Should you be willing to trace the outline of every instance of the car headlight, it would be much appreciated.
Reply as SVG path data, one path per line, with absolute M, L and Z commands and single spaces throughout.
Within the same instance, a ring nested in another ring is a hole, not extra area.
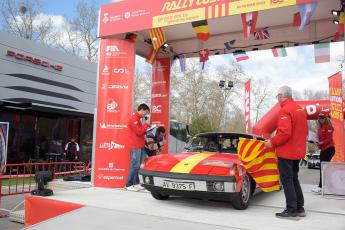
M 213 186 L 214 191 L 215 191 L 219 192 L 224 191 L 224 182 L 215 182 L 214 181 Z

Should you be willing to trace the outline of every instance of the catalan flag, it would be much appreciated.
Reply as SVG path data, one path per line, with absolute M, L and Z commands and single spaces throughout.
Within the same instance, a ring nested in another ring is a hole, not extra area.
M 153 64 L 154 60 L 155 62 L 156 57 L 159 52 L 160 49 L 157 50 L 153 48 L 151 48 L 151 50 L 146 59 L 146 60 L 148 63 Z
M 200 21 L 192 22 L 192 26 L 196 34 L 198 39 L 204 41 L 208 40 L 210 35 L 209 32 L 208 24 L 207 20 L 202 20 Z
M 163 29 L 161 28 L 154 28 L 149 30 L 149 34 L 152 42 L 152 44 L 155 50 L 158 50 L 166 41 L 166 37 Z
M 238 156 L 247 172 L 249 173 L 258 185 L 264 192 L 268 192 L 275 191 L 280 189 L 279 178 L 279 174 L 276 154 L 272 148 L 266 148 L 264 145 L 264 141 L 254 139 L 240 138 L 238 145 Z

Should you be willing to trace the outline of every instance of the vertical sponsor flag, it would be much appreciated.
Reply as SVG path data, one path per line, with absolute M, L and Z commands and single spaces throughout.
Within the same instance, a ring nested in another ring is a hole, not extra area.
M 283 47 L 274 47 L 273 49 L 272 47 L 272 52 L 274 57 L 286 57 L 287 55 L 286 49 Z
M 329 83 L 330 105 L 331 111 L 330 113 L 332 121 L 332 124 L 334 128 L 333 138 L 335 146 L 336 153 L 332 159 L 332 161 L 339 162 L 345 162 L 345 150 L 344 141 L 345 137 L 344 130 L 343 102 L 342 77 L 341 72 L 339 72 L 329 77 Z
M 266 148 L 264 145 L 264 141 L 257 140 L 255 139 L 239 138 L 238 148 L 237 149 L 239 158 L 247 172 L 252 176 L 256 183 L 264 192 L 268 192 L 275 191 L 280 189 L 279 180 L 279 174 L 277 162 L 277 157 L 275 153 L 273 148 Z
M 236 60 L 236 62 L 240 62 L 246 60 L 250 59 L 249 58 L 249 55 L 248 57 L 245 51 L 237 51 L 233 53 L 233 55 Z
M 198 39 L 202 41 L 206 41 L 208 40 L 210 35 L 209 32 L 208 24 L 207 20 L 202 20 L 200 21 L 192 22 L 192 26 L 194 31 L 196 34 Z
M 314 51 L 315 63 L 326 63 L 330 62 L 330 43 L 327 42 L 327 43 L 314 44 Z
M 165 33 L 163 29 L 164 28 L 154 28 L 149 30 L 149 34 L 152 42 L 152 44 L 155 50 L 157 50 L 166 42 L 166 38 Z
M 169 135 L 169 129 L 170 99 L 170 68 L 170 58 L 157 58 L 153 65 L 152 72 L 151 97 L 151 124 L 158 126 L 163 126 Z M 168 139 L 168 135 L 167 135 L 166 142 L 162 150 L 161 154 L 167 154 L 169 147 Z
M 108 39 L 100 39 L 100 46 L 99 68 L 98 78 L 97 109 L 94 127 L 96 131 L 93 144 L 94 152 L 94 169 L 93 174 L 94 186 L 98 187 L 119 188 L 124 187 L 125 185 L 129 169 L 130 158 L 127 121 L 131 114 L 133 89 L 134 64 L 135 56 L 135 44 L 128 40 Z
M 246 133 L 250 133 L 250 88 L 251 82 L 249 79 L 245 84 L 245 98 L 244 103 L 245 119 L 246 129 Z
M 263 28 L 256 30 L 258 31 L 255 31 L 253 35 L 255 40 L 260 40 L 269 39 L 270 37 L 270 35 L 268 31 L 268 27 L 264 28 Z
M 156 60 L 157 54 L 158 54 L 160 49 L 157 49 L 157 50 L 152 47 L 150 52 L 146 58 L 146 61 L 151 64 L 154 64 L 152 63 Z
M 310 20 L 314 13 L 316 9 L 318 3 L 317 2 L 313 2 L 311 3 L 299 4 L 298 6 L 300 14 L 301 22 L 299 28 L 299 30 L 303 30 L 304 26 L 310 23 Z
M 224 45 L 227 50 L 232 50 L 230 49 L 234 48 L 234 45 L 236 41 L 237 40 L 232 40 L 225 42 Z
M 250 34 L 254 32 L 255 30 L 257 20 L 258 16 L 258 12 L 253 12 L 249 13 L 244 13 L 241 15 L 242 19 L 244 33 L 244 37 L 247 38 L 251 35 Z

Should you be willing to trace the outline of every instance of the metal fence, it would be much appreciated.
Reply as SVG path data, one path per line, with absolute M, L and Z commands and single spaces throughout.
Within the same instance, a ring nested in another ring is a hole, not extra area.
M 36 172 L 43 171 L 53 171 L 54 179 L 68 175 L 72 175 L 82 173 L 88 173 L 90 169 L 90 163 L 86 165 L 84 162 L 49 162 L 47 163 L 31 163 L 11 164 L 7 164 L 0 173 L 0 197 L 3 196 L 22 194 L 31 192 L 31 190 L 36 188 L 36 183 L 34 178 Z

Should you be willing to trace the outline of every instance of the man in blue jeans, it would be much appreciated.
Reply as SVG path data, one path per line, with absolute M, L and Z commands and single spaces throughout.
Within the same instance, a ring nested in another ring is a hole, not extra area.
M 129 131 L 128 136 L 130 143 L 130 168 L 128 176 L 126 183 L 126 190 L 137 191 L 144 188 L 139 184 L 138 172 L 141 164 L 144 159 L 144 155 L 145 137 L 146 131 L 149 125 L 149 122 L 147 118 L 150 110 L 146 104 L 139 104 L 137 111 L 130 118 L 128 122 Z

